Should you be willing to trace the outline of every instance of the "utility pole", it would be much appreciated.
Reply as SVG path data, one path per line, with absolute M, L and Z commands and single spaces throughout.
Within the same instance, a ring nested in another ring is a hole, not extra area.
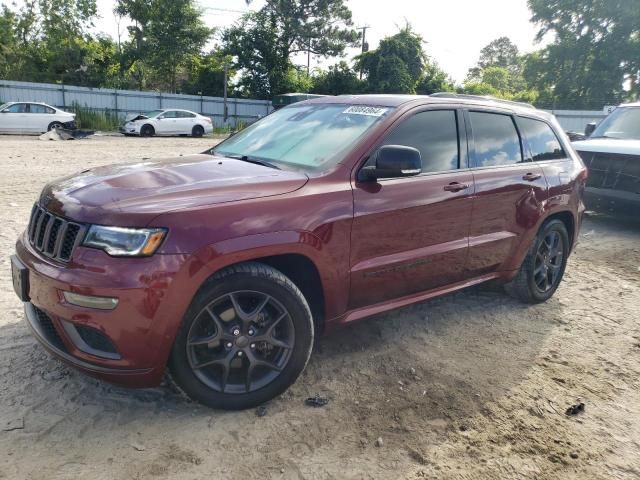
M 228 71 L 229 65 L 225 63 L 224 68 L 224 101 L 223 122 L 226 124 L 228 118 L 227 97 Z
M 310 69 L 311 51 L 311 39 L 309 36 L 308 41 L 308 47 L 307 54 L 308 52 L 307 65 L 307 74 L 309 77 L 310 73 Z
M 364 54 L 369 48 L 368 49 L 368 45 L 366 42 L 366 30 L 370 28 L 370 26 L 366 25 L 365 26 L 359 27 L 358 30 L 362 30 L 362 53 Z M 359 75 L 360 80 L 362 80 L 363 72 L 362 67 L 360 70 L 360 77 Z

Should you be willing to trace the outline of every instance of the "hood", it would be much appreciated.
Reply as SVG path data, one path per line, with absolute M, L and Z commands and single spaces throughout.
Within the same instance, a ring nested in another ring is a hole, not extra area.
M 623 154 L 640 155 L 640 140 L 603 138 L 596 138 L 578 141 L 572 143 L 572 144 L 576 151 L 607 153 Z
M 309 178 L 301 173 L 275 169 L 238 160 L 202 154 L 169 159 L 129 164 L 116 165 L 94 168 L 53 182 L 44 187 L 39 203 L 54 213 L 81 222 L 125 226 L 145 226 L 156 216 L 170 211 L 191 209 L 211 205 L 285 194 L 301 188 Z

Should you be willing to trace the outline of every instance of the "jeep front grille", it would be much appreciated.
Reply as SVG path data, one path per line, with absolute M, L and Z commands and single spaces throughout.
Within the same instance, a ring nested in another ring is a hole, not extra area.
M 69 221 L 62 217 L 57 216 L 49 212 L 36 204 L 33 207 L 27 232 L 30 244 L 38 251 L 50 258 L 64 262 L 68 262 L 72 255 L 74 248 L 81 242 L 85 229 L 82 224 Z

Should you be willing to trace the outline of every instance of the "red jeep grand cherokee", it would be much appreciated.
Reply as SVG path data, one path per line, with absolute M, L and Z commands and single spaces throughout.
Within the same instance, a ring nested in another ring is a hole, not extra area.
M 167 366 L 176 384 L 193 398 L 209 406 L 233 409 L 255 406 L 283 392 L 304 370 L 317 334 L 365 317 L 490 280 L 501 280 L 518 299 L 531 303 L 546 301 L 557 289 L 580 226 L 586 169 L 551 116 L 526 105 L 483 98 L 441 94 L 432 96 L 347 96 L 322 98 L 295 104 L 274 113 L 203 154 L 158 161 L 91 169 L 47 185 L 33 208 L 29 226 L 17 243 L 12 262 L 14 286 L 25 306 L 27 320 L 35 336 L 51 352 L 70 365 L 102 379 L 138 387 L 158 385 Z

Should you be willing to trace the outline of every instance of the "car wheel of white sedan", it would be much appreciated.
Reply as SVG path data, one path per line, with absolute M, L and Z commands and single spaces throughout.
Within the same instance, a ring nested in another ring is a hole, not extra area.
M 197 125 L 193 127 L 192 132 L 192 136 L 198 138 L 202 137 L 204 134 L 204 129 L 202 126 L 198 125 Z
M 154 135 L 155 133 L 155 129 L 150 125 L 146 124 L 141 127 L 140 134 L 143 137 L 150 137 Z
M 56 129 L 63 129 L 64 127 L 62 123 L 60 122 L 51 122 L 48 127 L 48 131 L 50 131 Z

